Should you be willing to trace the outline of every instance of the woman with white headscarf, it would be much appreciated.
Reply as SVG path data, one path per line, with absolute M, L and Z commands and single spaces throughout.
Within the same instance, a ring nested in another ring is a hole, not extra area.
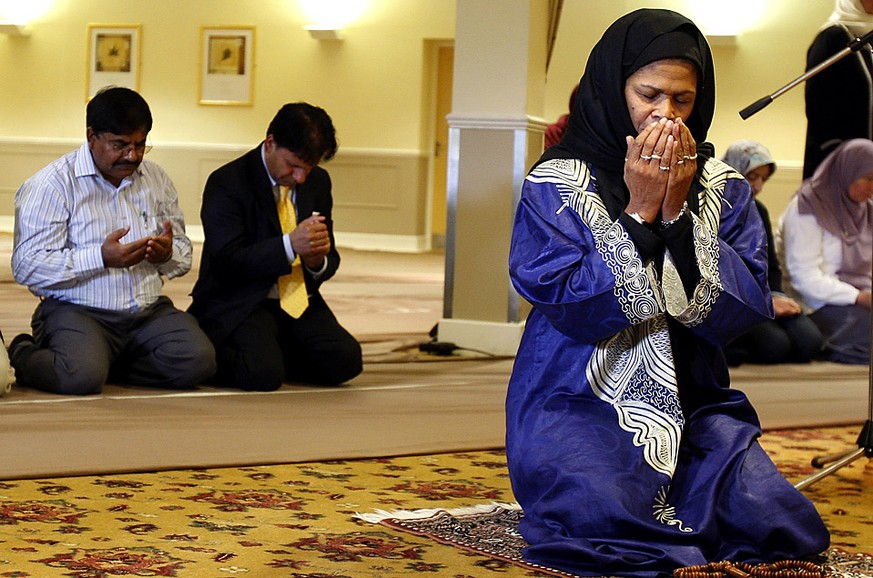
M 819 167 L 811 178 L 805 180 L 790 201 L 779 221 L 777 244 L 785 266 L 786 280 L 810 312 L 810 318 L 820 329 L 824 339 L 824 357 L 835 362 L 864 365 L 870 362 L 871 267 L 873 263 L 873 141 L 865 139 L 852 139 L 839 146 Z
M 818 166 L 840 143 L 852 138 L 862 138 L 873 139 L 873 56 L 868 45 L 861 50 L 851 53 L 809 79 L 805 87 L 807 130 L 803 172 L 803 179 L 811 177 Z M 855 39 L 873 30 L 873 0 L 835 0 L 835 9 L 810 46 L 807 53 L 807 71 L 845 48 Z

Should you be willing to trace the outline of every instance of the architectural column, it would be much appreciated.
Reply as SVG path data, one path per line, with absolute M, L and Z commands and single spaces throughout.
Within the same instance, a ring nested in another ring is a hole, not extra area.
M 460 0 L 457 5 L 453 100 L 449 123 L 447 199 L 446 264 L 443 317 L 438 325 L 438 340 L 500 355 L 515 355 L 528 307 L 512 288 L 508 273 L 508 256 L 513 219 L 525 174 L 542 152 L 543 134 L 546 124 L 542 119 L 548 37 L 549 0 Z

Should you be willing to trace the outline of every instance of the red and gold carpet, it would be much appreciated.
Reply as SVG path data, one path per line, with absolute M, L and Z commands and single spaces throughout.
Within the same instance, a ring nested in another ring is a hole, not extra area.
M 0 577 L 12 578 L 70 576 L 77 578 L 108 578 L 114 576 L 348 578 L 424 575 L 458 578 L 545 576 L 553 574 L 524 566 L 501 555 L 452 546 L 429 536 L 363 521 L 355 515 L 379 510 L 456 509 L 496 502 L 513 503 L 503 451 L 478 452 L 252 467 L 10 481 L 0 483 Z M 867 459 L 859 461 L 807 489 L 831 529 L 833 545 L 846 555 L 854 576 L 871 576 L 869 559 L 855 555 L 873 551 L 873 468 Z M 816 455 L 842 450 L 856 442 L 857 426 L 768 432 L 761 441 L 788 478 L 795 482 L 812 472 L 808 461 Z

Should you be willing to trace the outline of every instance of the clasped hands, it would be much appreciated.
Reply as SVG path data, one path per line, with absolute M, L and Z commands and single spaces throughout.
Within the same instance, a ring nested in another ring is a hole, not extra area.
M 625 210 L 629 214 L 636 213 L 648 223 L 654 223 L 660 217 L 662 222 L 671 221 L 680 215 L 697 168 L 696 144 L 688 128 L 681 119 L 670 120 L 663 118 L 645 128 L 637 137 L 627 136 L 627 151 L 624 169 L 624 181 L 630 193 L 629 203 Z
M 167 220 L 163 220 L 162 229 L 160 234 L 145 237 L 125 244 L 120 241 L 130 230 L 130 225 L 113 231 L 107 235 L 101 247 L 101 253 L 105 267 L 125 268 L 135 265 L 144 260 L 154 264 L 163 263 L 171 258 L 173 250 L 173 233 L 171 223 Z
M 330 236 L 325 221 L 325 217 L 314 213 L 313 215 L 298 223 L 295 229 L 289 233 L 292 248 L 306 266 L 313 271 L 321 268 L 324 259 L 331 250 Z
M 772 298 L 775 318 L 790 317 L 798 315 L 802 312 L 800 305 L 793 299 L 781 294 L 773 294 Z

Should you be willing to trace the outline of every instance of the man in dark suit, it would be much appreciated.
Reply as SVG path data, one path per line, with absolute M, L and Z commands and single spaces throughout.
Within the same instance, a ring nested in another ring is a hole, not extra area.
M 264 141 L 257 148 L 212 172 L 205 185 L 200 216 L 205 236 L 200 272 L 189 311 L 196 317 L 216 348 L 218 361 L 217 385 L 268 392 L 279 388 L 284 380 L 332 386 L 350 380 L 362 371 L 361 345 L 340 325 L 318 291 L 321 284 L 336 273 L 340 260 L 333 237 L 331 183 L 328 173 L 317 164 L 333 157 L 337 148 L 333 124 L 325 110 L 302 102 L 283 105 L 270 124 Z M 299 284 L 304 303 L 288 306 L 285 298 L 294 292 L 295 276 L 301 273 L 306 286 Z M 292 201 L 293 209 L 283 206 L 283 201 Z

